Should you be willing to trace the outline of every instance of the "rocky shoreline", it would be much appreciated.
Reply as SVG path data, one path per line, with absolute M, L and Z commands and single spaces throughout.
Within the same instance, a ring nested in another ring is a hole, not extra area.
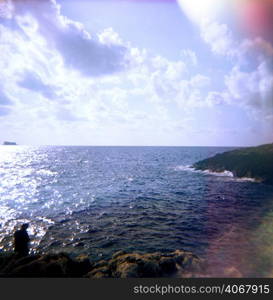
M 256 147 L 250 147 L 242 148 L 218 154 L 212 157 L 195 163 L 193 166 L 196 170 L 218 172 L 230 171 L 235 177 L 242 178 L 251 178 L 258 182 L 262 182 L 268 184 L 273 185 L 273 144 L 269 144 Z
M 102 260 L 93 264 L 87 257 L 82 255 L 73 259 L 67 253 L 30 255 L 25 257 L 19 257 L 12 253 L 4 252 L 0 253 L 0 277 L 52 277 L 59 278 L 68 277 L 66 278 L 80 277 L 93 279 L 98 278 L 145 278 L 168 277 L 177 277 L 181 278 L 190 277 L 199 277 L 204 271 L 206 267 L 204 261 L 190 252 L 182 250 L 177 250 L 170 253 L 159 253 L 161 252 L 143 254 L 135 253 L 127 253 L 120 251 L 116 253 L 108 260 Z

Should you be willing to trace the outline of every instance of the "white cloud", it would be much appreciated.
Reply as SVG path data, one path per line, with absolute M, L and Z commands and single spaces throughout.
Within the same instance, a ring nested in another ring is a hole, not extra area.
M 260 118 L 262 113 L 264 119 L 273 113 L 272 109 L 273 105 L 273 47 L 269 42 L 259 37 L 251 39 L 247 38 L 236 40 L 231 31 L 226 24 L 220 24 L 215 21 L 210 23 L 203 23 L 201 27 L 201 36 L 215 54 L 220 55 L 226 58 L 232 58 L 229 62 L 233 65 L 229 73 L 225 77 L 225 84 L 226 88 L 221 92 L 211 92 L 208 96 L 206 100 L 210 105 L 214 104 L 225 103 L 242 107 L 255 118 Z
M 43 82 L 42 78 L 32 70 L 31 71 L 26 70 L 23 75 L 22 79 L 18 80 L 18 85 L 22 87 L 42 94 L 45 98 L 50 99 L 51 99 L 55 97 L 54 87 L 50 85 Z
M 18 26 L 28 39 L 34 40 L 43 38 L 49 48 L 54 49 L 61 55 L 66 66 L 76 69 L 83 74 L 87 76 L 96 76 L 113 73 L 125 69 L 129 63 L 126 58 L 127 52 L 126 46 L 120 43 L 120 39 L 114 31 L 110 30 L 103 33 L 99 36 L 92 36 L 87 32 L 82 24 L 71 20 L 61 15 L 60 6 L 53 0 L 32 1 L 17 0 L 10 2 L 11 6 L 6 14 L 9 19 L 11 15 L 13 22 L 5 22 L 6 27 L 14 23 Z
M 0 83 L 0 117 L 6 116 L 10 114 L 12 105 L 14 104 L 13 102 L 4 90 L 4 88 Z
M 108 28 L 99 34 L 98 35 L 99 42 L 105 45 L 111 46 L 114 45 L 124 45 L 124 43 L 117 33 L 112 29 L 114 28 Z
M 223 91 L 214 90 L 210 77 L 200 73 L 198 57 L 194 51 L 189 49 L 181 50 L 179 59 L 173 60 L 151 53 L 145 49 L 140 49 L 123 40 L 112 28 L 108 28 L 97 34 L 91 34 L 79 23 L 62 16 L 58 5 L 53 1 L 43 0 L 39 2 L 18 0 L 8 2 L 13 5 L 0 21 L 0 50 L 1 54 L 0 65 L 1 72 L 0 103 L 1 129 L 11 128 L 16 132 L 23 129 L 35 132 L 54 133 L 60 141 L 65 141 L 70 132 L 76 138 L 81 131 L 96 136 L 98 141 L 109 136 L 109 132 L 115 132 L 111 138 L 121 137 L 125 131 L 128 136 L 133 136 L 131 132 L 158 134 L 159 141 L 163 132 L 181 131 L 190 132 L 196 111 L 218 107 L 224 103 L 256 111 L 268 106 L 272 92 L 272 72 L 269 65 L 272 46 L 261 39 L 254 40 L 236 41 L 227 26 L 215 23 L 207 24 L 206 31 L 202 30 L 202 36 L 211 48 L 212 52 L 232 62 L 233 67 L 224 79 L 226 87 Z M 248 67 L 249 59 L 255 56 L 255 66 Z
M 9 107 L 3 106 L 0 105 L 0 117 L 5 116 L 9 114 L 11 110 Z
M 211 91 L 213 92 L 209 92 L 205 100 L 206 103 L 208 107 L 213 107 L 221 105 L 224 103 L 229 103 L 229 98 L 230 100 L 229 94 L 226 92 L 219 92 Z
M 219 24 L 218 22 L 214 21 L 215 22 L 203 21 L 200 27 L 201 35 L 201 36 L 206 43 L 210 45 L 212 51 L 216 54 L 231 56 L 235 55 L 234 54 L 234 50 L 236 49 L 236 45 L 233 37 L 231 32 L 226 24 Z
M 107 29 L 98 35 L 91 36 L 80 23 L 72 21 L 61 15 L 60 8 L 55 1 L 46 0 L 38 1 L 19 1 L 10 1 L 0 2 L 0 34 L 1 38 L 0 45 L 1 58 L 0 63 L 0 78 L 1 82 L 0 93 L 1 116 L 11 114 L 10 119 L 16 119 L 18 125 L 22 120 L 22 127 L 26 126 L 25 121 L 29 123 L 41 123 L 41 118 L 47 119 L 49 123 L 64 121 L 94 122 L 101 108 L 98 92 L 100 85 L 115 85 L 120 83 L 119 78 L 113 75 L 128 68 L 130 59 L 135 63 L 131 53 L 131 49 L 123 44 L 118 35 L 111 29 Z M 11 103 L 9 98 L 14 99 L 12 107 L 1 107 Z M 120 100 L 116 99 L 114 103 L 117 107 Z M 9 96 L 3 92 L 5 88 Z M 47 100 L 54 100 L 51 104 Z
M 237 105 L 244 106 L 249 109 L 253 112 L 258 114 L 262 112 L 267 116 L 268 114 L 272 114 L 273 102 L 272 95 L 273 97 L 273 75 L 268 68 L 268 67 L 264 61 L 257 68 L 257 69 L 251 72 L 244 72 L 236 67 L 233 68 L 230 74 L 226 77 L 225 81 L 230 97 L 233 101 L 232 103 Z
M 11 105 L 12 103 L 12 101 L 10 99 L 3 90 L 3 86 L 2 88 L 0 84 L 0 105 L 2 106 Z
M 182 52 L 185 60 L 172 61 L 160 56 L 153 56 L 146 53 L 144 63 L 140 63 L 136 68 L 127 74 L 127 78 L 134 86 L 134 90 L 153 103 L 157 103 L 157 105 L 176 105 L 183 110 L 207 105 L 203 97 L 204 91 L 210 86 L 210 78 L 201 74 L 191 75 L 192 69 L 197 61 L 196 54 L 192 51 L 186 50 Z M 142 85 L 142 88 L 137 88 Z
M 181 56 L 182 60 L 188 62 L 194 66 L 197 66 L 198 62 L 198 60 L 195 52 L 189 49 L 185 49 L 181 51 Z

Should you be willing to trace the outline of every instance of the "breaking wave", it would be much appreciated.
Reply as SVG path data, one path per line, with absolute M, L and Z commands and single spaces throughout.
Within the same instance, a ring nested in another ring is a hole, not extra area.
M 209 170 L 198 170 L 193 167 L 189 165 L 184 166 L 182 165 L 180 166 L 176 166 L 174 169 L 177 171 L 186 171 L 203 174 L 206 175 L 216 176 L 223 177 L 227 177 L 235 181 L 240 182 L 258 182 L 256 179 L 248 177 L 238 177 L 234 176 L 233 172 L 226 170 L 222 172 L 216 172 Z

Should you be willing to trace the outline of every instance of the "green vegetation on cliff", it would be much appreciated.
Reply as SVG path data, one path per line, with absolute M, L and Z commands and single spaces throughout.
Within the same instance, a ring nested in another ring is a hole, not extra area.
M 213 157 L 200 161 L 194 164 L 193 167 L 198 170 L 209 170 L 215 172 L 219 172 L 228 171 L 232 172 L 234 176 L 242 178 L 242 177 L 246 177 L 255 179 L 262 182 L 269 184 L 273 184 L 273 144 L 267 144 L 256 147 L 250 147 L 242 148 L 218 154 Z

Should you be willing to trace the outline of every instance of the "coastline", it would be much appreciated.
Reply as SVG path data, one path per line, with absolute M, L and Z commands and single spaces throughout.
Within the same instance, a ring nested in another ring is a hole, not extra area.
M 253 181 L 273 185 L 273 171 L 272 167 L 273 163 L 273 144 L 268 144 L 255 147 L 242 148 L 218 154 L 212 157 L 197 162 L 192 165 L 195 170 L 207 172 L 214 172 L 220 174 L 226 172 L 230 172 L 232 176 L 240 179 L 244 179 L 246 178 Z
M 90 261 L 87 256 L 83 255 L 77 257 L 73 260 L 68 253 L 46 254 L 39 254 L 22 257 L 18 257 L 14 253 L 6 252 L 0 253 L 0 277 L 26 277 L 37 278 L 41 277 L 70 278 L 78 277 L 79 278 L 88 278 L 92 279 L 99 278 L 147 278 L 170 277 L 180 278 L 199 277 L 204 277 L 204 273 L 206 268 L 204 260 L 190 252 L 182 250 L 177 250 L 170 253 L 161 253 L 161 252 L 141 254 L 137 253 L 127 253 L 123 251 L 119 251 L 114 254 L 110 260 L 102 260 L 95 263 Z

